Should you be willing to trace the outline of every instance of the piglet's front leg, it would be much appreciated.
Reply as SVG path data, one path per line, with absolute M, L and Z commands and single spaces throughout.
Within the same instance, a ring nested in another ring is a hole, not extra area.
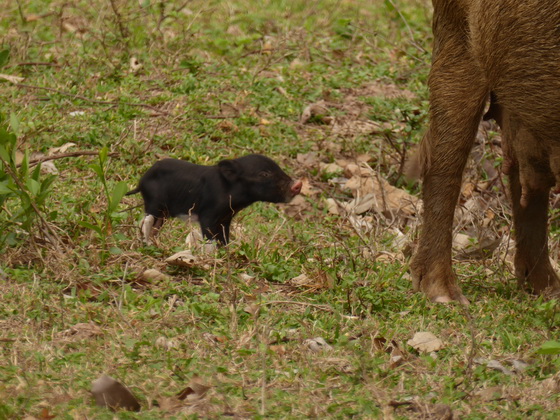
M 229 241 L 230 233 L 230 228 L 232 217 L 227 217 L 217 221 L 215 219 L 204 217 L 200 217 L 199 221 L 204 238 L 211 240 L 215 240 L 221 245 L 227 245 Z

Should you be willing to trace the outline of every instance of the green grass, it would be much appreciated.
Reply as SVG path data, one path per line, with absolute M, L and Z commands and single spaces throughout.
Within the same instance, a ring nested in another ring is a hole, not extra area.
M 216 418 L 226 416 L 257 418 L 381 418 L 418 418 L 434 414 L 437 404 L 446 404 L 460 418 L 558 418 L 558 356 L 536 353 L 545 341 L 558 340 L 560 305 L 519 292 L 510 269 L 501 258 L 455 264 L 464 291 L 473 303 L 467 310 L 457 305 L 433 305 L 411 290 L 405 253 L 395 241 L 390 219 L 369 214 L 374 230 L 357 233 L 347 218 L 327 213 L 325 198 L 349 201 L 351 196 L 319 169 L 318 161 L 308 168 L 297 162 L 297 155 L 316 151 L 320 161 L 351 160 L 364 153 L 371 155 L 370 166 L 392 183 L 418 194 L 418 185 L 408 185 L 399 172 L 399 153 L 420 140 L 426 123 L 431 11 L 428 1 L 182 1 L 61 1 L 19 0 L 0 10 L 0 50 L 9 50 L 9 58 L 0 73 L 25 77 L 18 85 L 0 80 L 0 113 L 17 121 L 18 150 L 41 154 L 70 142 L 77 144 L 67 151 L 110 151 L 104 169 L 108 191 L 91 165 L 100 163 L 95 155 L 54 160 L 59 173 L 43 209 L 59 246 L 45 242 L 45 227 L 36 221 L 30 235 L 9 218 L 20 204 L 12 198 L 0 207 L 0 228 L 13 233 L 10 242 L 1 245 L 0 268 L 6 273 L 0 282 L 0 418 L 48 418 L 114 418 L 107 409 L 96 407 L 90 392 L 91 382 L 105 372 L 129 386 L 142 405 L 141 413 L 118 412 L 118 418 Z M 233 243 L 192 268 L 167 267 L 164 259 L 183 248 L 187 229 L 178 221 L 170 221 L 161 232 L 159 246 L 142 246 L 136 226 L 143 215 L 138 197 L 125 197 L 116 212 L 107 212 L 108 199 L 121 180 L 132 188 L 146 169 L 161 156 L 173 156 L 205 165 L 252 152 L 268 154 L 294 177 L 308 178 L 318 194 L 306 196 L 296 215 L 284 206 L 254 204 L 236 218 Z M 336 133 L 328 125 L 299 123 L 304 107 L 324 98 L 332 115 L 344 121 L 367 120 L 400 128 L 391 132 L 392 146 L 383 134 Z M 167 410 L 161 401 L 182 391 L 195 376 L 212 387 L 202 399 Z M 430 331 L 445 343 L 434 357 L 419 354 L 406 343 L 417 331 Z M 529 363 L 527 370 L 510 376 L 473 362 L 481 358 L 507 364 L 515 358 Z M 370 95 L 366 88 L 374 82 L 414 94 L 396 98 Z M 323 337 L 333 348 L 315 354 L 303 342 L 314 337 Z M 141 272 L 153 267 L 171 276 L 164 281 L 139 281 Z M 92 323 L 99 329 L 85 334 L 69 332 L 78 323 Z M 416 235 L 417 223 L 399 225 L 409 241 Z M 307 286 L 295 286 L 290 280 L 304 273 L 312 280 Z M 508 226 L 507 216 L 498 212 L 493 226 Z M 131 56 L 143 65 L 136 73 L 130 70 Z M 396 346 L 403 357 L 398 363 L 391 360 Z M 498 386 L 499 397 L 480 392 Z

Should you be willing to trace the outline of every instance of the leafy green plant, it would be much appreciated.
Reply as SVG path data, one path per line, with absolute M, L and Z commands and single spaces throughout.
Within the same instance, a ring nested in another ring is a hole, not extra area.
M 35 233 L 35 229 L 38 219 L 44 234 L 49 237 L 48 226 L 48 220 L 54 219 L 57 215 L 56 211 L 48 212 L 46 207 L 52 184 L 56 177 L 52 174 L 41 176 L 41 167 L 40 163 L 34 166 L 30 163 L 28 150 L 24 153 L 21 162 L 18 162 L 17 153 L 17 137 L 15 133 L 19 126 L 19 121 L 15 114 L 11 114 L 9 124 L 0 114 L 0 246 L 7 244 L 14 245 L 24 232 L 30 235 Z
M 560 355 L 560 341 L 547 341 L 541 345 L 537 351 L 538 354 L 553 355 Z
M 113 222 L 119 220 L 120 216 L 116 212 L 118 206 L 122 198 L 127 191 L 127 184 L 123 181 L 119 182 L 111 189 L 107 181 L 106 172 L 108 160 L 108 151 L 107 147 L 104 147 L 99 151 L 98 162 L 90 165 L 89 166 L 96 174 L 103 187 L 104 192 L 107 200 L 107 206 L 104 213 L 103 219 L 96 219 L 96 225 L 82 220 L 80 224 L 85 227 L 94 230 L 105 243 L 106 237 L 112 233 Z
M 8 62 L 9 61 L 10 51 L 9 49 L 5 49 L 1 51 L 0 52 L 0 68 L 4 67 Z
M 560 301 L 557 299 L 551 299 L 537 306 L 537 313 L 539 317 L 550 331 L 551 331 L 560 327 Z

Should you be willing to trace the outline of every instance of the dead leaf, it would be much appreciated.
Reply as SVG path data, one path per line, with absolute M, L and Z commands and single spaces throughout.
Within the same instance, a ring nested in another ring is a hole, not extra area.
M 161 397 L 157 399 L 157 403 L 161 411 L 165 412 L 170 413 L 178 411 L 184 406 L 184 403 L 175 396 L 171 397 Z
M 332 350 L 332 347 L 321 337 L 315 337 L 317 338 L 310 339 L 306 339 L 303 344 L 309 349 L 314 352 L 320 352 L 326 350 Z
M 385 82 L 377 80 L 373 82 L 368 84 L 364 87 L 360 89 L 360 96 L 374 96 L 388 98 L 399 98 L 412 99 L 416 98 L 416 95 L 410 91 L 399 87 L 393 83 Z
M 228 341 L 228 338 L 224 336 L 217 336 L 207 332 L 206 332 L 202 334 L 204 335 L 203 336 L 208 342 L 213 343 L 224 343 Z
M 300 218 L 304 218 L 308 212 L 312 205 L 307 201 L 303 195 L 297 195 L 288 203 L 281 206 L 286 214 L 291 217 Z
M 475 238 L 472 238 L 468 235 L 461 233 L 456 233 L 453 237 L 452 244 L 453 248 L 458 251 L 460 251 L 464 250 L 469 247 L 475 242 Z
M 356 161 L 359 163 L 366 163 L 372 160 L 372 156 L 371 156 L 368 154 L 361 154 L 356 157 Z
M 222 131 L 226 133 L 229 133 L 234 132 L 232 133 L 238 132 L 238 128 L 236 124 L 229 120 L 224 120 L 219 123 L 217 127 Z
M 540 383 L 541 387 L 546 394 L 556 394 L 560 393 L 560 373 L 558 373 L 553 376 L 544 380 Z
M 352 120 L 335 118 L 332 127 L 332 134 L 339 137 L 344 137 L 362 135 L 376 135 L 391 131 L 395 131 L 393 125 L 387 122 L 379 123 L 368 120 Z
M 204 397 L 204 396 L 211 387 L 200 382 L 200 379 L 197 377 L 195 377 L 190 381 L 188 386 L 177 394 L 177 398 L 180 400 L 185 400 L 190 402 L 195 401 Z
M 471 198 L 476 188 L 476 185 L 472 182 L 465 182 L 461 189 L 461 195 L 466 198 Z
M 156 339 L 155 343 L 156 347 L 158 347 L 170 351 L 168 350 L 174 349 L 179 347 L 179 343 L 175 340 L 162 336 L 161 336 Z
M 525 371 L 530 365 L 529 363 L 522 361 L 524 360 L 512 359 L 514 360 L 510 360 L 510 362 L 514 371 L 519 373 Z
M 322 163 L 322 161 L 319 165 L 320 171 L 325 174 L 330 175 L 334 174 L 341 173 L 343 172 L 343 168 L 336 163 Z
M 344 167 L 344 176 L 348 178 L 351 178 L 355 175 L 360 175 L 360 167 L 358 164 L 354 163 L 350 163 Z
M 452 410 L 448 405 L 442 404 L 431 404 L 420 401 L 417 397 L 407 401 L 390 401 L 389 406 L 396 410 L 404 406 L 408 411 L 421 414 L 421 418 L 443 420 L 452 420 L 454 417 Z
M 316 270 L 308 275 L 304 273 L 296 277 L 291 279 L 288 283 L 293 286 L 306 289 L 315 291 L 323 289 L 329 289 L 333 287 L 334 281 L 329 274 L 322 270 Z
M 255 279 L 257 277 L 249 275 L 245 273 L 240 273 L 239 276 L 240 279 L 248 285 L 252 283 Z
M 305 166 L 306 166 L 310 167 L 315 166 L 320 162 L 318 153 L 316 152 L 309 152 L 307 153 L 298 153 L 296 158 L 297 162 Z
M 258 316 L 258 315 L 260 311 L 260 306 L 258 303 L 254 303 L 252 304 L 246 305 L 244 308 L 244 312 L 245 312 L 253 316 Z
M 23 77 L 11 75 L 4 74 L 0 74 L 0 79 L 3 79 L 8 81 L 14 84 L 17 84 L 23 81 L 24 79 Z
M 108 375 L 103 375 L 93 382 L 91 391 L 95 399 L 98 406 L 107 407 L 114 411 L 121 409 L 132 411 L 139 411 L 141 407 L 138 401 L 128 389 L 128 388 Z
M 429 332 L 419 332 L 414 334 L 413 338 L 407 341 L 407 344 L 415 349 L 420 352 L 430 353 L 431 352 L 440 350 L 443 346 L 443 342 L 433 334 Z
M 191 267 L 195 266 L 200 259 L 199 257 L 195 256 L 189 251 L 181 251 L 167 258 L 165 262 L 170 265 L 174 265 L 184 267 Z
M 78 31 L 79 29 L 78 27 L 69 22 L 63 22 L 62 24 L 62 28 L 66 31 L 70 33 L 74 33 Z
M 308 105 L 303 111 L 300 120 L 300 124 L 305 124 L 315 118 L 322 122 L 327 123 L 327 121 L 323 121 L 322 118 L 328 116 L 329 112 L 328 108 L 325 101 L 322 100 L 315 103 Z
M 299 180 L 302 182 L 302 186 L 300 194 L 307 197 L 316 195 L 321 193 L 321 190 L 317 188 L 312 185 L 308 178 L 303 178 Z
M 240 113 L 239 109 L 235 106 L 231 104 L 226 103 L 222 103 L 220 106 L 221 113 L 220 113 L 222 117 L 230 118 L 234 118 L 239 117 Z
M 502 395 L 503 391 L 501 386 L 494 386 L 492 387 L 484 388 L 476 391 L 474 394 L 481 400 L 484 402 L 496 401 L 502 399 Z
M 138 72 L 143 66 L 137 58 L 133 56 L 133 57 L 130 58 L 129 64 L 130 72 L 134 74 Z
M 25 16 L 25 21 L 28 22 L 28 23 L 37 21 L 42 18 L 42 16 L 35 14 L 30 14 Z
M 101 328 L 92 322 L 87 323 L 80 323 L 76 324 L 68 329 L 59 333 L 58 336 L 65 338 L 72 338 L 72 340 L 79 340 L 86 339 L 103 335 Z
M 403 190 L 395 187 L 390 184 L 384 179 L 380 177 L 366 164 L 361 164 L 359 174 L 355 174 L 345 183 L 344 188 L 351 190 L 355 199 L 344 205 L 345 209 L 349 212 L 355 214 L 362 214 L 370 210 L 388 216 L 400 215 L 411 216 L 415 215 L 419 206 L 419 199 Z
M 152 282 L 158 282 L 167 280 L 171 279 L 171 277 L 155 269 L 147 269 L 140 275 L 140 279 L 145 281 Z
M 72 147 L 76 146 L 76 144 L 71 142 L 68 142 L 63 145 L 58 147 L 50 148 L 47 153 L 48 156 L 50 156 L 64 153 L 69 149 Z M 69 114 L 72 115 L 72 113 Z
M 50 420 L 56 417 L 56 415 L 53 415 L 49 414 L 49 409 L 45 407 L 43 407 L 39 416 L 39 419 L 42 420 Z
M 264 42 L 262 46 L 261 53 L 267 55 L 271 54 L 274 48 L 272 43 L 271 40 L 268 40 Z
M 295 58 L 290 64 L 289 66 L 291 70 L 303 67 L 306 63 L 298 58 Z
M 239 25 L 237 25 L 233 24 L 228 27 L 226 32 L 230 35 L 237 36 L 235 37 L 241 36 L 244 34 Z
M 405 352 L 403 351 L 395 340 L 388 340 L 383 337 L 378 336 L 373 339 L 373 344 L 376 349 L 380 351 L 384 351 L 390 355 L 389 368 L 394 368 L 402 364 L 405 360 Z
M 59 174 L 59 172 L 54 163 L 54 162 L 51 161 L 41 162 L 41 173 L 47 174 L 51 174 L 55 175 Z
M 295 286 L 304 286 L 308 285 L 313 281 L 304 273 L 300 274 L 300 275 L 289 280 L 289 283 Z
M 475 361 L 474 362 L 481 365 L 485 365 L 488 368 L 492 369 L 497 370 L 509 376 L 513 375 L 513 372 L 509 369 L 502 365 L 499 361 L 491 359 L 477 358 L 473 360 Z
M 286 347 L 283 345 L 270 345 L 269 347 L 270 351 L 281 356 L 284 356 L 286 353 Z
M 337 203 L 334 199 L 330 198 L 327 198 L 325 201 L 327 212 L 330 214 L 338 215 L 339 213 L 339 207 Z
M 281 86 L 277 86 L 275 89 L 281 94 L 288 99 L 290 99 L 290 97 L 286 90 L 286 89 Z

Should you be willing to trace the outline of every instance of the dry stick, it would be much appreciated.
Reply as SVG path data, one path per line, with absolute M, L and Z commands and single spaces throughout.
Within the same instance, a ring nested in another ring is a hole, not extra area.
M 268 348 L 268 332 L 266 326 L 262 326 L 261 332 L 264 336 L 262 341 L 265 347 L 263 349 L 261 346 L 261 368 L 262 372 L 261 389 L 261 396 L 260 415 L 265 417 L 266 407 L 266 390 L 267 386 L 266 375 L 266 356 Z
M 291 304 L 305 306 L 313 307 L 315 308 L 334 313 L 335 311 L 331 308 L 325 305 L 321 305 L 304 302 L 294 301 L 270 301 L 262 303 L 265 305 L 284 304 Z
M 291 301 L 270 301 L 268 302 L 263 302 L 264 305 L 285 304 L 289 304 L 305 306 L 314 308 L 318 309 L 332 313 L 338 313 L 334 309 L 328 306 L 309 303 L 305 302 Z M 356 316 L 339 314 L 342 318 L 349 319 L 356 319 Z
M 405 25 L 406 26 L 409 33 L 411 45 L 412 45 L 420 51 L 425 53 L 426 51 L 420 46 L 416 43 L 414 39 L 414 35 L 409 25 L 407 20 L 405 19 L 400 10 L 395 4 L 393 0 L 389 0 L 389 1 L 394 8 Z
M 58 154 L 50 156 L 44 156 L 32 159 L 29 160 L 29 165 L 34 165 L 48 161 L 60 159 L 69 157 L 90 156 L 96 156 L 100 153 L 96 151 L 76 151 L 74 152 L 70 152 Z M 112 152 L 107 155 L 113 157 L 119 154 L 116 152 Z M 17 167 L 22 166 L 20 162 Z
M 30 85 L 19 83 L 15 83 L 14 86 L 30 89 L 44 90 L 52 92 L 75 99 L 79 99 L 88 102 L 96 104 L 117 105 L 123 105 L 130 106 L 143 107 L 154 111 L 160 114 L 169 116 L 172 115 L 168 113 L 148 104 L 142 103 L 135 103 L 119 101 L 105 101 L 92 99 L 81 95 L 74 94 L 56 89 L 47 87 Z
M 467 386 L 472 379 L 473 371 L 473 366 L 474 360 L 478 351 L 478 344 L 476 341 L 476 335 L 474 321 L 474 319 L 467 306 L 462 305 L 463 307 L 464 313 L 467 320 L 470 334 L 471 344 L 471 348 L 469 353 L 467 357 L 467 365 L 465 369 L 465 376 L 467 380 Z
M 118 302 L 118 308 L 119 312 L 122 312 L 122 306 L 124 298 L 125 292 L 126 278 L 128 271 L 128 267 L 129 263 L 127 259 L 125 266 L 123 275 L 121 281 L 121 295 Z
M 118 9 L 115 3 L 115 0 L 110 0 L 111 7 L 115 15 L 117 23 L 122 40 L 127 48 L 128 51 L 129 47 L 129 44 L 127 39 L 129 35 L 127 30 L 124 25 L 122 21 L 122 17 L 118 10 Z
M 12 64 L 5 67 L 5 68 L 9 68 L 19 66 L 44 66 L 61 67 L 59 64 L 51 62 L 19 62 L 21 63 Z

